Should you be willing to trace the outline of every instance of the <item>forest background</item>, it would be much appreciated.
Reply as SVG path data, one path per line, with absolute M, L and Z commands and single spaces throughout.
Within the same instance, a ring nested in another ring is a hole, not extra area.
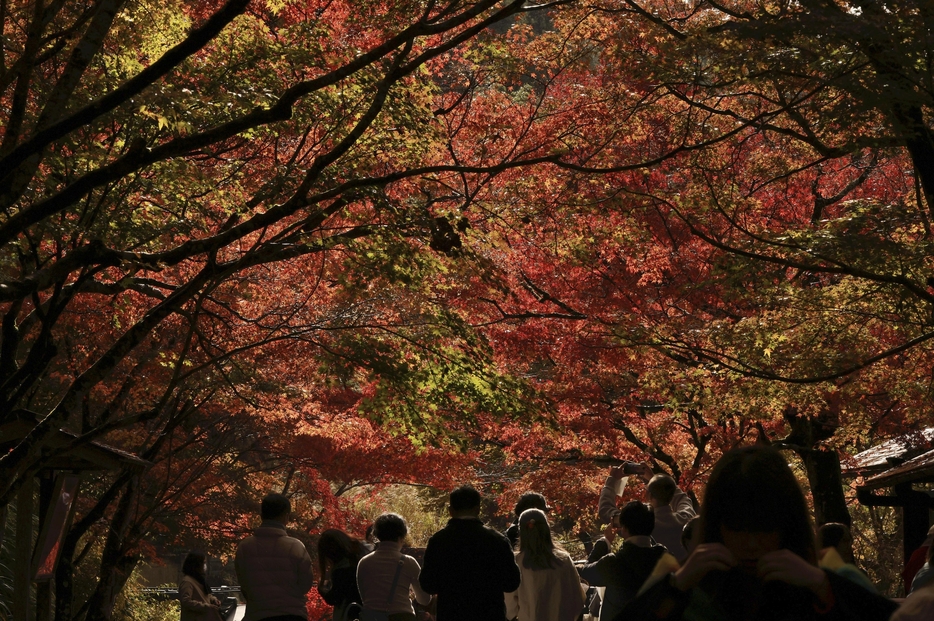
M 553 2 L 396 0 L 3 0 L 0 64 L 0 409 L 4 424 L 29 417 L 32 430 L 0 457 L 1 532 L 12 533 L 17 495 L 64 449 L 48 450 L 58 428 L 75 434 L 69 449 L 100 441 L 146 459 L 147 469 L 85 474 L 74 521 L 64 539 L 54 581 L 55 621 L 119 619 L 138 564 L 168 549 L 204 548 L 221 557 L 249 530 L 259 497 L 271 488 L 292 495 L 302 537 L 335 526 L 359 533 L 387 486 L 416 485 L 429 513 L 458 481 L 475 481 L 491 501 L 489 515 L 505 518 L 519 493 L 532 488 L 547 494 L 562 532 L 596 531 L 595 502 L 605 468 L 625 458 L 648 462 L 698 496 L 716 457 L 737 444 L 766 441 L 785 451 L 813 500 L 816 521 L 854 521 L 863 563 L 886 592 L 897 592 L 897 525 L 890 510 L 857 508 L 840 464 L 876 442 L 930 424 L 934 295 L 931 243 L 934 147 L 931 129 L 933 12 L 922 0 L 735 0 L 557 0 Z

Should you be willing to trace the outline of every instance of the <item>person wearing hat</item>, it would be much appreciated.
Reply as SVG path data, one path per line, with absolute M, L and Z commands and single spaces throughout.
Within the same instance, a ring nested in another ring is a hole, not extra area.
M 524 511 L 530 509 L 537 509 L 545 513 L 549 513 L 550 509 L 544 496 L 541 493 L 529 491 L 521 495 L 515 507 L 514 514 L 514 521 L 506 531 L 505 535 L 514 549 L 516 548 L 519 542 L 519 518 Z

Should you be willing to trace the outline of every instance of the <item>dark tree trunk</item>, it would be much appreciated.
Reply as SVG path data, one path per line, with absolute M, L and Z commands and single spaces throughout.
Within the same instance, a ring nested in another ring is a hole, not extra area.
M 139 486 L 138 477 L 133 477 L 117 506 L 105 544 L 101 560 L 98 585 L 88 601 L 85 621 L 111 621 L 116 600 L 124 587 L 139 559 L 136 555 L 128 554 L 128 540 L 132 538 L 130 535 L 133 510 Z
M 779 447 L 793 450 L 803 461 L 811 490 L 817 526 L 831 521 L 851 525 L 851 519 L 843 491 L 843 482 L 839 456 L 835 450 L 825 448 L 820 445 L 833 436 L 839 425 L 837 411 L 839 405 L 831 395 L 826 408 L 818 416 L 804 416 L 794 407 L 787 407 L 783 416 L 791 429 L 789 435 L 779 443 Z
M 837 522 L 850 526 L 851 520 L 843 490 L 843 482 L 840 463 L 838 454 L 832 450 L 809 449 L 801 451 L 796 451 L 804 463 L 812 495 L 817 526 L 830 522 Z

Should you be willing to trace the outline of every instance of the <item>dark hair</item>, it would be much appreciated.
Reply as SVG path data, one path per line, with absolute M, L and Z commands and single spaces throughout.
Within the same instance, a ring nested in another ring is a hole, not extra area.
M 547 501 L 541 493 L 533 492 L 526 492 L 520 496 L 517 502 L 514 511 L 517 519 L 525 510 L 535 508 L 544 512 L 548 511 Z
M 829 547 L 838 547 L 841 543 L 849 538 L 849 528 L 844 524 L 840 523 L 830 522 L 820 526 L 817 531 L 818 547 L 822 549 Z
M 619 515 L 619 520 L 620 526 L 625 527 L 631 536 L 646 536 L 651 535 L 655 525 L 655 519 L 654 512 L 651 507 L 639 501 L 630 501 L 621 508 Z
M 404 538 L 408 531 L 406 522 L 402 516 L 394 513 L 385 513 L 376 518 L 374 525 L 374 534 L 377 539 L 381 541 L 397 541 Z
M 770 447 L 756 445 L 734 449 L 723 455 L 714 467 L 707 485 L 702 506 L 702 543 L 722 542 L 722 527 L 735 531 L 780 533 L 781 546 L 795 553 L 812 564 L 817 564 L 813 530 L 806 501 L 797 480 L 782 455 Z
M 334 565 L 346 559 L 353 565 L 366 554 L 366 550 L 361 541 L 338 529 L 328 529 L 323 532 L 318 540 L 317 547 L 320 576 L 326 576 L 326 561 L 330 560 Z
M 545 513 L 537 508 L 530 508 L 522 512 L 518 519 L 519 531 L 519 547 L 523 557 L 522 563 L 523 567 L 534 570 L 550 569 L 558 566 L 560 562 L 555 553 L 556 546 L 553 541 L 549 524 Z
M 666 505 L 670 504 L 677 489 L 677 485 L 674 479 L 670 476 L 666 474 L 659 474 L 652 477 L 647 485 L 646 490 L 649 497 L 653 499 L 661 505 Z
M 211 593 L 210 587 L 206 583 L 205 569 L 206 557 L 205 553 L 198 551 L 190 551 L 184 558 L 182 566 L 182 573 L 196 580 L 202 587 L 206 595 Z
M 450 495 L 450 509 L 455 512 L 459 512 L 467 510 L 478 509 L 481 501 L 481 497 L 478 491 L 471 485 L 465 484 L 452 491 Z
M 277 518 L 291 511 L 291 503 L 287 497 L 278 493 L 270 493 L 265 496 L 261 503 L 261 516 L 263 520 L 269 520 Z

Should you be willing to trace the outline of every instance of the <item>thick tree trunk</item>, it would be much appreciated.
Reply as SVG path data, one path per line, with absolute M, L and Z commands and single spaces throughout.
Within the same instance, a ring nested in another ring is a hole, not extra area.
M 934 136 L 925 122 L 922 109 L 918 106 L 911 106 L 896 104 L 894 108 L 894 115 L 903 132 L 905 145 L 910 155 L 932 218 L 934 218 Z
M 808 449 L 801 451 L 797 451 L 805 466 L 814 504 L 815 518 L 817 525 L 832 522 L 838 522 L 850 526 L 851 520 L 843 490 L 843 483 L 840 463 L 838 454 L 832 450 Z
M 827 407 L 816 417 L 801 415 L 794 406 L 786 408 L 784 417 L 790 428 L 790 434 L 779 444 L 785 448 L 793 450 L 803 461 L 811 490 L 816 520 L 818 526 L 828 522 L 837 522 L 850 525 L 851 519 L 843 491 L 843 482 L 839 456 L 835 450 L 822 448 L 821 444 L 832 437 L 838 428 L 838 412 L 839 404 L 833 395 L 829 395 Z
M 138 561 L 138 556 L 127 553 L 134 507 L 139 485 L 138 478 L 134 477 L 121 498 L 113 517 L 101 560 L 98 585 L 88 602 L 85 621 L 111 621 L 116 600 L 123 589 Z

